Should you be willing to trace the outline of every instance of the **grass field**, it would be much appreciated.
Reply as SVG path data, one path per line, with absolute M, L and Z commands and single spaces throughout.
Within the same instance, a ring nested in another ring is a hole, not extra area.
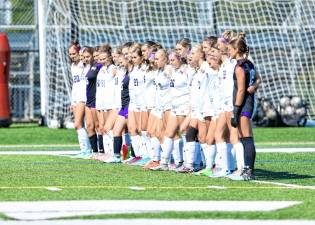
M 13 124 L 9 129 L 0 129 L 0 145 L 24 145 L 28 144 L 37 145 L 77 145 L 77 139 L 76 132 L 71 129 L 50 129 L 46 127 L 40 127 L 36 124 Z M 255 128 L 254 131 L 255 140 L 257 147 L 315 147 L 315 128 Z M 38 149 L 53 148 L 46 146 L 35 147 L 33 145 L 32 149 Z M 77 147 L 69 146 L 63 146 L 63 148 L 77 149 Z M 54 147 L 58 149 L 58 146 Z M 1 148 L 2 150 L 6 148 Z
M 78 217 L 83 219 L 120 218 L 204 218 L 269 219 L 310 219 L 315 220 L 315 190 L 303 188 L 304 186 L 315 186 L 315 153 L 257 153 L 256 175 L 257 181 L 269 181 L 290 184 L 301 185 L 302 188 L 292 188 L 270 184 L 250 182 L 233 182 L 227 179 L 215 179 L 171 172 L 144 171 L 139 167 L 123 165 L 110 165 L 90 160 L 74 159 L 68 157 L 58 156 L 4 155 L 0 155 L 0 201 L 74 200 L 129 199 L 162 200 L 274 200 L 303 201 L 302 204 L 284 209 L 268 212 L 175 212 L 136 214 L 103 215 Z M 34 125 L 15 125 L 7 129 L 0 129 L 0 150 L 9 150 L 4 145 L 24 145 L 9 148 L 10 151 L 23 150 L 41 150 L 45 149 L 62 150 L 71 148 L 76 149 L 76 134 L 74 130 L 55 130 L 38 127 Z M 255 128 L 255 138 L 258 146 L 265 147 L 272 146 L 281 147 L 285 146 L 296 147 L 305 146 L 303 143 L 312 143 L 307 146 L 315 147 L 315 128 Z M 128 189 L 132 186 L 140 186 L 146 189 L 141 191 Z M 49 187 L 59 187 L 61 191 L 52 191 L 45 189 Z M 55 144 L 74 145 L 69 147 L 63 146 L 48 147 Z M 44 145 L 40 147 L 25 147 L 29 144 Z M 223 186 L 223 189 L 208 188 L 208 186 Z M 4 219 L 8 219 L 4 215 L 0 215 Z

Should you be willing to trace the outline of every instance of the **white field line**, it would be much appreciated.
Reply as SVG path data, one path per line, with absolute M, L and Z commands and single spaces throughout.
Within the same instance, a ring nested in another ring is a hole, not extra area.
M 230 212 L 245 212 L 262 211 L 267 212 L 285 208 L 303 203 L 299 201 L 164 201 L 142 200 L 94 200 L 90 201 L 84 200 L 82 201 L 58 201 L 8 202 L 0 202 L 0 212 L 9 217 L 21 220 L 36 220 L 56 218 L 89 215 L 112 214 L 141 213 L 172 212 L 209 212 L 213 211 Z
M 110 219 L 106 220 L 68 220 L 42 221 L 44 220 L 38 221 L 5 221 L 1 222 L 1 225 L 85 225 L 89 224 L 98 225 L 120 225 L 124 224 L 133 225 L 148 225 L 146 224 L 155 225 L 172 225 L 176 224 L 185 225 L 207 225 L 211 224 L 220 225 L 225 225 L 229 224 L 238 225 L 295 225 L 314 225 L 315 221 L 307 220 L 258 220 L 222 219 Z
M 17 145 L 0 145 L 0 149 L 3 148 L 31 148 L 48 147 L 79 147 L 79 145 L 77 144 L 19 144 Z
M 72 150 L 66 151 L 41 151 L 37 150 L 39 151 L 0 151 L 0 155 L 74 155 L 79 153 L 79 150 L 75 151 L 70 151 Z
M 38 221 L 1 221 L 0 224 L 3 225 L 85 225 L 89 224 L 98 225 L 121 225 L 125 224 L 132 225 L 172 225 L 176 224 L 185 225 L 207 225 L 211 224 L 220 225 L 226 225 L 230 224 L 237 225 L 314 225 L 315 221 L 307 220 L 257 220 L 223 219 L 108 219 L 104 220 L 54 220 L 46 221 L 42 220 Z
M 289 153 L 306 152 L 315 152 L 315 148 L 260 148 L 256 149 L 256 152 L 267 153 Z
M 279 186 L 290 188 L 297 189 L 306 189 L 315 190 L 315 186 L 305 186 L 303 185 L 289 184 L 277 182 L 265 181 L 253 180 L 252 182 L 256 183 L 265 184 L 269 184 Z
M 42 221 L 4 221 L 0 224 L 7 225 L 84 225 L 88 224 L 99 225 L 120 225 L 124 224 L 133 225 L 148 225 L 146 224 L 155 225 L 172 225 L 176 224 L 185 225 L 207 225 L 211 224 L 220 225 L 225 225 L 229 224 L 238 225 L 254 225 L 252 224 L 259 225 L 314 225 L 315 221 L 305 220 L 249 220 L 217 219 L 158 219 L 110 219 L 108 220 L 66 220 L 46 221 L 40 220 Z

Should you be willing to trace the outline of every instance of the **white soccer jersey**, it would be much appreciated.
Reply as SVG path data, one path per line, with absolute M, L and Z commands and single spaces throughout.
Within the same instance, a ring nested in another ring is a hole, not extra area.
M 233 91 L 234 85 L 233 76 L 235 68 L 237 61 L 234 59 L 226 59 L 221 66 L 218 74 L 220 85 L 221 96 L 220 97 L 220 106 L 221 110 L 219 111 L 227 111 L 225 112 L 233 111 Z
M 162 70 L 158 70 L 154 80 L 156 87 L 155 107 L 156 110 L 160 112 L 163 112 L 170 109 L 171 108 L 170 101 L 171 103 L 170 89 L 169 85 L 170 81 L 170 77 Z
M 86 67 L 81 61 L 77 64 L 72 63 L 71 66 L 71 73 L 73 81 L 72 87 L 71 98 L 71 103 L 72 105 L 77 103 L 80 102 L 86 102 L 86 79 L 85 75 L 86 75 L 90 68 L 90 65 L 86 65 Z
M 110 65 L 108 66 L 103 66 L 100 70 L 97 76 L 96 89 L 96 109 L 99 110 L 108 110 L 113 109 L 113 105 L 114 93 L 115 89 L 114 88 L 115 78 L 114 71 L 115 67 L 114 65 Z
M 189 87 L 189 82 L 187 73 L 186 68 L 187 70 L 187 65 L 183 65 L 178 69 L 172 68 L 170 78 L 170 95 L 172 100 L 171 103 L 172 107 L 172 111 L 173 111 L 178 115 L 177 111 L 181 111 L 181 114 L 188 114 L 187 110 L 189 111 L 190 94 Z
M 220 90 L 218 89 L 219 85 L 218 75 L 218 71 L 216 71 L 209 67 L 207 71 L 208 76 L 208 80 L 207 87 L 205 91 L 204 99 L 205 99 L 203 106 L 201 111 L 202 111 L 204 117 L 209 116 L 214 117 L 212 116 L 216 116 L 217 109 L 219 105 L 220 97 Z
M 206 99 L 205 98 L 206 95 L 209 76 L 208 72 L 209 68 L 203 63 L 203 65 L 199 68 L 197 72 L 192 78 L 190 85 L 190 102 L 192 114 L 192 118 L 201 119 L 202 119 L 202 109 L 204 105 Z
M 144 100 L 146 101 L 143 101 L 143 111 L 150 110 L 152 110 L 155 106 L 156 89 L 155 80 L 158 70 L 154 70 L 150 71 L 147 71 L 144 76 L 144 89 L 143 87 L 144 93 Z
M 129 109 L 132 111 L 140 111 L 141 109 L 142 104 L 144 95 L 143 94 L 144 82 L 144 78 L 146 71 L 146 66 L 135 66 L 131 72 L 130 73 L 129 92 L 130 100 Z
M 113 106 L 114 104 L 114 109 L 121 109 L 121 95 L 122 85 L 122 81 L 126 73 L 126 69 L 125 69 L 121 67 L 116 67 L 117 72 L 115 77 L 114 88 L 114 101 Z

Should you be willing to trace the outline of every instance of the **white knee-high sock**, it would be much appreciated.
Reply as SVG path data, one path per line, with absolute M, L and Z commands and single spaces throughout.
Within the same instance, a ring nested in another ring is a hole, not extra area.
M 203 147 L 207 144 L 205 143 L 201 143 L 200 146 L 200 155 L 202 164 L 205 168 L 206 164 L 206 162 L 205 153 L 203 149 Z
M 162 147 L 161 162 L 163 164 L 168 164 L 168 163 L 170 159 L 173 148 L 173 146 L 174 140 L 171 138 L 165 136 L 164 139 L 163 145 L 160 146 Z
M 114 141 L 113 132 L 111 129 L 108 133 L 109 140 L 108 138 L 109 142 L 109 149 L 112 155 L 114 155 L 114 151 L 113 144 Z
M 176 164 L 178 164 L 183 162 L 183 154 L 182 141 L 181 139 L 178 139 L 174 140 L 174 142 L 173 155 L 175 163 Z
M 217 152 L 220 154 L 221 158 L 221 162 L 220 164 L 222 165 L 219 165 L 221 169 L 227 170 L 228 164 L 228 154 L 226 142 L 220 142 L 222 143 L 218 143 L 216 144 Z
M 216 146 L 214 145 L 202 144 L 203 151 L 205 156 L 206 166 L 207 169 L 211 169 L 214 166 L 215 162 L 216 150 Z
M 186 150 L 186 142 L 187 144 L 186 139 L 186 133 L 182 133 L 181 136 L 182 143 L 183 153 L 183 160 L 185 163 L 186 159 L 186 152 L 185 154 Z
M 150 139 L 147 135 L 147 131 L 141 131 L 141 140 L 142 144 L 141 149 L 143 153 L 143 155 L 146 157 L 150 157 L 151 159 L 150 155 L 151 145 L 150 147 L 151 142 L 150 144 Z
M 186 157 L 185 166 L 188 167 L 192 168 L 195 161 L 196 144 L 195 140 L 194 142 L 186 142 Z
M 103 140 L 104 152 L 108 154 L 109 154 L 111 153 L 110 148 L 111 148 L 110 145 L 110 138 L 107 133 L 104 133 L 103 136 Z
M 81 152 L 92 152 L 91 147 L 88 135 L 86 130 L 84 129 L 86 128 L 81 128 L 77 130 L 78 138 L 79 143 Z
M 130 136 L 131 140 L 131 142 L 134 152 L 136 156 L 137 157 L 141 156 L 140 149 L 140 143 L 141 139 L 139 135 L 134 135 L 136 136 Z
M 235 150 L 236 155 L 237 167 L 238 170 L 243 169 L 245 165 L 244 164 L 244 148 L 242 143 L 241 142 L 237 142 L 239 143 L 233 145 L 233 146 Z
M 157 137 L 153 137 L 151 138 L 152 154 L 152 159 L 155 161 L 160 161 L 161 159 L 161 145 L 159 139 Z

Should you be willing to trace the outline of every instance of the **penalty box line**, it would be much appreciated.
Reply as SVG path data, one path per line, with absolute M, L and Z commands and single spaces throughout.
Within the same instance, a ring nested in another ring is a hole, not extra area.
M 177 189 L 215 189 L 222 189 L 220 190 L 229 189 L 294 189 L 311 190 L 315 190 L 315 186 L 306 186 L 290 184 L 281 183 L 277 182 L 259 181 L 251 181 L 255 183 L 274 185 L 272 186 L 257 186 L 253 187 L 245 186 L 216 186 L 212 185 L 206 186 L 121 186 L 99 185 L 91 185 L 83 186 L 85 185 L 73 186 L 0 186 L 0 190 L 4 190 L 23 189 L 27 190 L 28 189 L 44 189 L 48 190 L 55 189 L 59 190 L 66 189 L 126 189 L 143 191 L 144 190 L 149 190 L 170 189 L 168 190 Z

